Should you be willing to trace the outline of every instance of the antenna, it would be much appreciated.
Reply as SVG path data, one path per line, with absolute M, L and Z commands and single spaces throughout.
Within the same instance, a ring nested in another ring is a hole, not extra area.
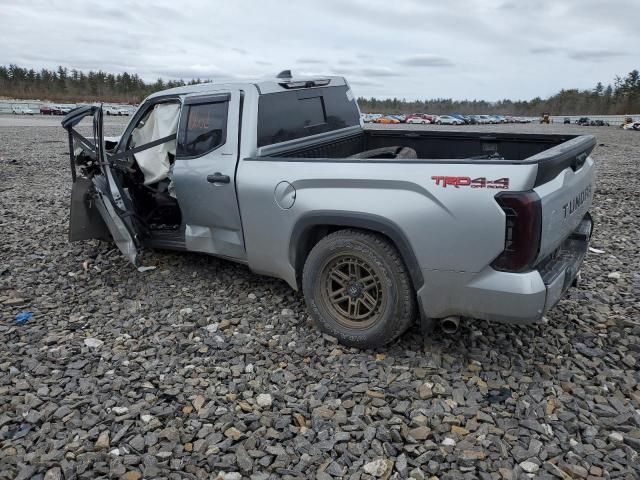
M 283 70 L 278 74 L 276 78 L 284 79 L 288 79 L 292 78 L 292 75 L 291 70 Z

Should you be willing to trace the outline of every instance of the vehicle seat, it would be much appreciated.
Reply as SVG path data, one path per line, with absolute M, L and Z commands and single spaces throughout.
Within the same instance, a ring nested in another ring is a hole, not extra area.
M 171 196 L 168 189 L 170 182 L 166 179 L 153 185 L 147 185 L 145 186 L 150 198 L 152 207 L 144 217 L 144 221 L 151 226 L 155 224 L 179 224 L 180 212 L 177 200 Z

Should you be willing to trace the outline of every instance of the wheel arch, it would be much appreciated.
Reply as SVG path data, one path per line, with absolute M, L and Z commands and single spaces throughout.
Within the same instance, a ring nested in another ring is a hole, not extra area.
M 398 250 L 409 272 L 413 286 L 416 291 L 425 283 L 416 257 L 405 234 L 397 224 L 387 218 L 368 213 L 345 211 L 314 211 L 303 215 L 296 223 L 293 228 L 289 246 L 289 259 L 296 272 L 296 276 L 299 281 L 307 256 L 313 248 L 322 238 L 335 231 L 350 228 L 365 230 L 382 235 L 388 239 Z

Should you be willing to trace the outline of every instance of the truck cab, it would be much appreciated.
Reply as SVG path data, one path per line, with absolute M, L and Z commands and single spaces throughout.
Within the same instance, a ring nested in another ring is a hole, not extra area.
M 268 144 L 291 145 L 297 140 L 338 130 L 360 129 L 360 114 L 350 89 L 343 78 L 297 79 L 284 78 L 256 83 L 209 84 L 181 87 L 151 95 L 142 103 L 118 140 L 95 150 L 93 156 L 111 159 L 110 165 L 100 168 L 87 152 L 74 161 L 94 168 L 88 175 L 104 177 L 102 200 L 105 204 L 106 222 L 112 235 L 117 229 L 118 244 L 135 264 L 138 260 L 138 250 L 145 245 L 204 252 L 242 262 L 247 260 L 238 203 L 236 171 L 239 159 L 259 156 Z M 87 116 L 92 116 L 95 123 L 102 123 L 102 115 L 111 109 L 93 106 L 78 111 L 63 123 L 70 128 Z M 76 226 L 72 217 L 72 237 L 80 240 L 82 225 Z

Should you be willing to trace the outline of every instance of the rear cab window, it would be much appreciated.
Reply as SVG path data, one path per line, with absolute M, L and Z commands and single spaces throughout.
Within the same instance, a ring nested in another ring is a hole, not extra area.
M 176 158 L 190 158 L 202 156 L 215 150 L 226 143 L 229 95 L 216 95 L 214 96 L 202 97 L 186 100 L 183 108 L 178 135 L 178 141 L 176 153 Z
M 298 89 L 260 95 L 258 107 L 258 128 L 257 141 L 258 147 L 269 145 L 359 125 L 360 119 L 357 105 L 347 85 L 330 87 Z

